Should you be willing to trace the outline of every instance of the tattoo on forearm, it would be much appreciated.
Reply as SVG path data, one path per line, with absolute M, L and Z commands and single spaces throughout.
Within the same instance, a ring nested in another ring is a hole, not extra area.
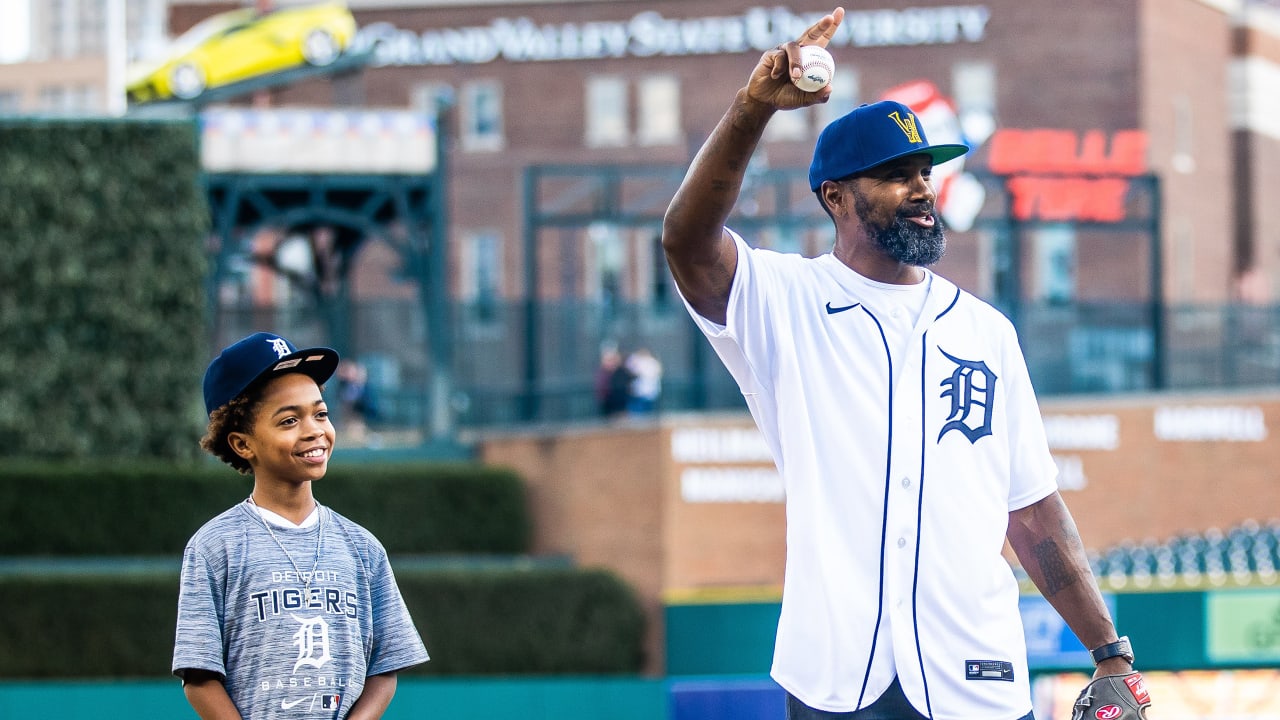
M 1079 577 L 1057 544 L 1053 539 L 1046 539 L 1032 547 L 1032 553 L 1038 565 L 1042 578 L 1041 592 L 1047 597 L 1055 595 L 1062 590 L 1076 583 Z
M 762 119 L 740 108 L 733 112 L 730 124 L 734 127 L 742 131 L 751 133 L 758 132 L 767 120 L 762 121 Z

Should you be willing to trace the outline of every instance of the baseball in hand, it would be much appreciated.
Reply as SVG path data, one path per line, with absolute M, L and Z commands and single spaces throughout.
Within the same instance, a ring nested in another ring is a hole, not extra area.
M 816 92 L 829 85 L 834 73 L 834 60 L 830 54 L 824 47 L 807 45 L 800 47 L 801 75 L 797 78 L 792 78 L 792 82 L 796 87 L 805 92 Z

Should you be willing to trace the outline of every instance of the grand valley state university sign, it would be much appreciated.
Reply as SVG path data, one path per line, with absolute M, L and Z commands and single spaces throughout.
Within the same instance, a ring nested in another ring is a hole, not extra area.
M 353 48 L 359 52 L 372 51 L 372 66 L 405 66 L 475 64 L 494 61 L 525 62 L 634 57 L 677 56 L 762 52 L 797 37 L 825 13 L 798 13 L 781 6 L 749 8 L 739 15 L 672 19 L 653 11 L 641 12 L 626 20 L 539 24 L 528 18 L 495 18 L 488 25 L 418 31 L 400 28 L 389 22 L 372 23 L 360 29 Z M 982 42 L 991 11 L 984 5 L 952 5 L 948 6 L 850 11 L 828 47 L 923 46 Z

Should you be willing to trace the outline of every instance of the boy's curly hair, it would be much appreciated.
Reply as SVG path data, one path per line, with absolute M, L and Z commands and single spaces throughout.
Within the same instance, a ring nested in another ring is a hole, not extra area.
M 258 383 L 247 389 L 225 405 L 214 410 L 210 417 L 205 434 L 200 441 L 201 448 L 215 456 L 235 469 L 242 475 L 252 475 L 252 467 L 249 462 L 234 451 L 229 444 L 228 437 L 233 432 L 250 433 L 266 383 Z M 325 386 L 320 383 L 319 388 L 323 393 Z
M 229 444 L 228 437 L 233 432 L 247 433 L 251 430 L 259 393 L 247 392 L 238 396 L 225 405 L 216 409 L 211 413 L 206 432 L 200 441 L 201 448 L 228 464 L 243 475 L 252 474 L 252 468 L 249 462 L 234 451 Z

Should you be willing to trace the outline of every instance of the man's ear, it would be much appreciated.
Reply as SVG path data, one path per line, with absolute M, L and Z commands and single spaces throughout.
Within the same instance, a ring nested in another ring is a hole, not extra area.
M 838 217 L 847 215 L 852 211 L 853 196 L 851 190 L 846 184 L 833 181 L 824 181 L 819 190 L 820 196 L 828 211 L 834 216 Z
M 239 432 L 233 432 L 228 434 L 227 441 L 231 449 L 238 455 L 247 461 L 253 460 L 254 453 L 247 434 Z

